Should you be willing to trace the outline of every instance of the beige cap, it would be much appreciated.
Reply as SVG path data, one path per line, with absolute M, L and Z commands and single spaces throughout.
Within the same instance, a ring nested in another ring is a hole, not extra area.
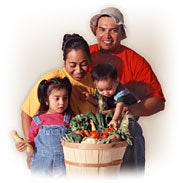
M 98 19 L 103 15 L 107 15 L 113 18 L 114 18 L 115 21 L 117 25 L 123 24 L 124 26 L 124 19 L 123 14 L 119 11 L 120 10 L 114 7 L 109 7 L 107 8 L 106 8 L 102 10 L 101 10 L 99 14 L 93 16 L 90 21 L 90 26 L 93 33 L 95 35 L 96 28 Z

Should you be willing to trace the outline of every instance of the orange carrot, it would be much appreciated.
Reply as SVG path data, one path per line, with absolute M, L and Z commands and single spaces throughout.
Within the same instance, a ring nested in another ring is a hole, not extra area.
M 88 130 L 84 130 L 84 132 L 86 136 L 90 136 L 90 134 Z

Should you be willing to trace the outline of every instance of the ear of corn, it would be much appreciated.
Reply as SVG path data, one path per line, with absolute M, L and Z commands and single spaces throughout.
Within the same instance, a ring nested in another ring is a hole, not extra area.
M 132 117 L 133 120 L 133 116 L 128 112 L 126 112 L 121 122 L 119 130 L 120 130 L 120 132 L 122 139 L 126 140 L 126 142 L 130 145 L 132 145 L 132 142 L 130 138 L 131 136 L 128 126 L 129 126 L 129 121 Z
M 92 119 L 90 119 L 91 131 L 96 131 L 96 128 L 94 123 Z
M 31 144 L 29 144 L 29 143 L 24 141 L 24 139 L 19 136 L 17 132 L 18 131 L 13 130 L 11 133 L 11 134 L 16 142 L 24 142 L 26 145 L 26 150 L 24 150 L 28 153 L 33 150 L 33 146 L 32 148 Z

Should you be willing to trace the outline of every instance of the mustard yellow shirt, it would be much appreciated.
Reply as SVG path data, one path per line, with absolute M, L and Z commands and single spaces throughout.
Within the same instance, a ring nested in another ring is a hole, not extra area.
M 96 107 L 89 102 L 87 101 L 81 101 L 79 98 L 79 97 L 82 92 L 83 91 L 87 91 L 92 94 L 96 93 L 95 92 L 95 87 L 91 78 L 90 74 L 88 73 L 83 80 L 79 82 L 79 81 L 73 79 L 66 71 L 64 67 L 56 70 L 54 70 L 42 76 L 39 81 L 35 84 L 26 100 L 25 101 L 22 106 L 22 110 L 27 114 L 32 117 L 38 112 L 40 105 L 37 95 L 37 89 L 40 82 L 44 79 L 49 79 L 55 77 L 62 77 L 60 78 L 66 77 L 69 79 L 72 85 L 72 91 L 70 101 L 71 108 L 75 114 L 81 114 L 90 111 L 97 113 L 97 107 Z

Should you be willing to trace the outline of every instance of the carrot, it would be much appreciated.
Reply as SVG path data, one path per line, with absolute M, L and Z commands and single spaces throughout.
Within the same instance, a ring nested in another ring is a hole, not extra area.
M 89 137 L 90 135 L 89 131 L 88 130 L 84 130 L 85 135 Z
M 77 130 L 73 132 L 80 135 L 83 137 L 87 136 L 86 135 L 83 130 Z

